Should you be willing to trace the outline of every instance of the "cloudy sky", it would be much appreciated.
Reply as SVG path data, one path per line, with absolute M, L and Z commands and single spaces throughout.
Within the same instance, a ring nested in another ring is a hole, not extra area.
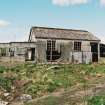
M 32 26 L 39 26 L 56 27 L 63 28 L 78 29 L 87 30 L 91 32 L 101 39 L 103 43 L 104 41 L 105 43 L 105 0 L 0 0 L 0 42 L 19 41 L 24 41 L 28 40 L 29 31 Z

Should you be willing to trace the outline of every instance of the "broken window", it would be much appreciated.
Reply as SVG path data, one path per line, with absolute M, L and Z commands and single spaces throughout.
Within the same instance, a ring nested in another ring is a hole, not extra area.
M 52 40 L 52 51 L 55 51 L 55 47 L 56 41 L 54 40 Z
M 17 48 L 17 55 L 20 56 L 25 56 L 25 51 L 26 53 L 25 48 Z
M 61 54 L 60 50 L 58 53 L 58 50 L 56 48 L 56 40 L 48 40 L 47 43 L 47 51 L 46 52 L 47 56 L 47 60 L 50 61 L 54 61 L 60 58 Z
M 54 40 L 48 40 L 47 43 L 47 50 L 49 51 L 53 50 L 51 51 L 55 51 L 55 45 L 56 41 Z
M 14 55 L 15 49 L 13 48 L 9 48 L 10 56 L 11 57 L 15 56 Z
M 47 43 L 47 51 L 50 51 L 51 49 L 51 40 L 48 40 Z
M 6 56 L 6 48 L 1 48 L 1 56 Z
M 74 51 L 81 51 L 81 42 L 74 42 Z

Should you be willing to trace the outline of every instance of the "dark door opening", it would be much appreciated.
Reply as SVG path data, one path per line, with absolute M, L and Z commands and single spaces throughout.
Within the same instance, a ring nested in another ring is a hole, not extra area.
M 92 57 L 92 62 L 98 62 L 98 43 L 90 43 L 91 47 Z
M 35 48 L 29 48 L 28 50 L 27 48 L 26 57 L 26 61 L 34 61 L 35 59 Z
M 35 48 L 31 48 L 31 61 L 34 61 L 35 59 Z
M 100 57 L 105 57 L 105 44 L 100 44 Z

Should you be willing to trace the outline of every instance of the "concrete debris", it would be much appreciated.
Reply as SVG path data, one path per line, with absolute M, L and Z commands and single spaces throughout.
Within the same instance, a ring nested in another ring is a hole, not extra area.
M 32 100 L 32 96 L 27 94 L 23 94 L 20 96 L 20 100 L 23 100 L 21 101 L 26 100 Z
M 10 103 L 8 102 L 2 101 L 0 98 L 0 105 L 8 105 Z

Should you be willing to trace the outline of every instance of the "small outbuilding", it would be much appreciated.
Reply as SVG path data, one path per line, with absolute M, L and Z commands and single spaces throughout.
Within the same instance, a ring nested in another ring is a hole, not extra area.
M 2 62 L 6 62 L 13 61 L 16 62 L 14 61 L 18 62 L 22 62 L 35 60 L 35 53 L 36 43 L 34 42 L 12 42 L 8 43 L 0 43 L 0 61 Z

